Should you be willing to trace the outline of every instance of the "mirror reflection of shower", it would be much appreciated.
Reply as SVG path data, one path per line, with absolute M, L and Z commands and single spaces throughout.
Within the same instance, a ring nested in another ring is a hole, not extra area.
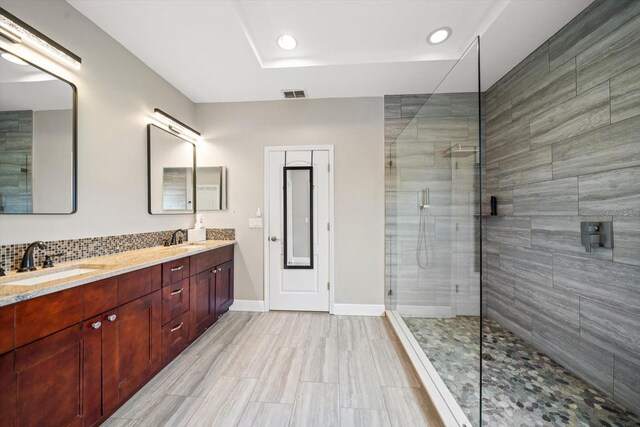
M 416 258 L 419 269 L 430 269 L 433 264 L 433 249 L 431 239 L 431 234 L 429 230 L 429 214 L 430 204 L 429 189 L 428 187 L 421 190 L 421 201 L 419 205 L 419 226 L 418 239 L 416 251 Z

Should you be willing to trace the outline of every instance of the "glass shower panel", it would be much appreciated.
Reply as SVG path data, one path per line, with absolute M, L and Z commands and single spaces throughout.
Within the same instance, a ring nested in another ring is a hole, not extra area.
M 478 43 L 477 39 L 455 63 L 438 87 L 430 93 L 392 96 L 385 97 L 386 199 L 386 271 L 387 307 L 400 315 L 445 386 L 440 393 L 452 410 L 459 425 L 479 425 L 480 415 L 479 395 L 480 327 L 480 277 L 481 273 L 480 216 L 480 98 L 478 80 Z

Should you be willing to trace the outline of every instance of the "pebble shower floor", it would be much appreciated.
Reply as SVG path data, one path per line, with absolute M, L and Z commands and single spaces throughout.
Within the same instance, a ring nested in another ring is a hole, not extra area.
M 492 427 L 513 426 L 523 427 L 544 426 L 584 426 L 623 427 L 640 426 L 640 416 L 628 411 L 594 388 L 584 382 L 493 320 L 485 319 L 483 351 L 489 358 L 483 361 L 483 425 Z M 478 426 L 479 418 L 478 404 L 479 396 L 479 348 L 478 333 L 480 325 L 478 317 L 460 317 L 448 319 L 435 319 L 404 317 L 405 322 L 474 426 Z

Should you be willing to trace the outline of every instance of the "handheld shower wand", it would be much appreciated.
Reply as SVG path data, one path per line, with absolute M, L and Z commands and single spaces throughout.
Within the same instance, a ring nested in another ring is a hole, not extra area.
M 429 257 L 430 242 L 430 238 L 428 229 L 429 225 L 429 213 L 430 205 L 429 188 L 427 187 L 421 191 L 422 200 L 419 205 L 419 231 L 416 252 L 416 258 L 418 266 L 422 269 L 430 268 L 433 261 L 433 253 Z M 424 264 L 422 253 L 424 250 Z

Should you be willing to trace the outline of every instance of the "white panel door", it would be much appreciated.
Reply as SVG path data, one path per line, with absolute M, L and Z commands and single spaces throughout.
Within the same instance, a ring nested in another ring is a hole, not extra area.
M 269 189 L 268 198 L 269 220 L 267 236 L 269 251 L 269 309 L 279 310 L 329 311 L 329 151 L 302 151 L 292 150 L 269 152 Z

